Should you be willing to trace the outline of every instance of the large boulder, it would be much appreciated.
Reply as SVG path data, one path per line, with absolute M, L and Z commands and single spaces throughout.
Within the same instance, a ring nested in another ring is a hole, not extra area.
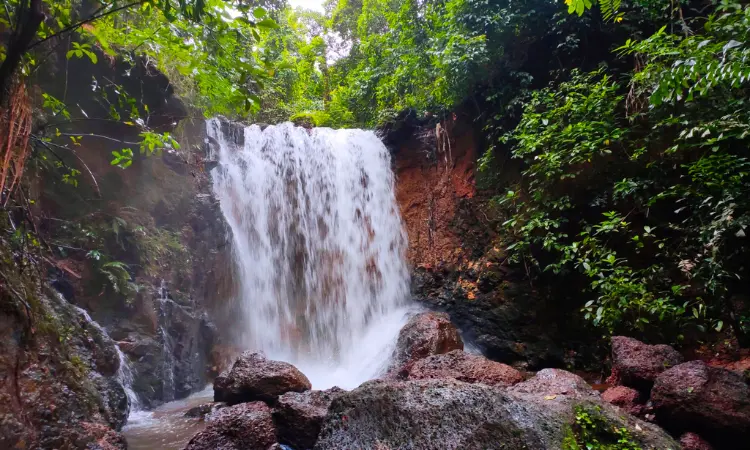
M 290 392 L 279 397 L 273 412 L 273 417 L 278 429 L 278 439 L 280 443 L 298 449 L 309 449 L 314 446 L 330 405 L 333 400 L 346 392 L 346 391 L 337 387 L 322 391 Z
M 415 362 L 409 369 L 407 378 L 411 380 L 428 379 L 443 379 L 450 378 L 470 383 L 481 383 L 489 385 L 510 386 L 523 381 L 523 376 L 519 371 L 507 365 L 490 360 L 482 356 L 467 353 L 461 350 L 455 350 L 448 353 L 430 356 Z
M 592 389 L 590 385 L 578 375 L 559 369 L 545 369 L 540 371 L 532 378 L 516 385 L 511 388 L 511 391 L 522 394 L 528 394 L 540 397 L 551 397 L 562 395 L 577 398 L 593 398 L 598 399 L 598 393 Z
M 448 314 L 437 312 L 426 312 L 414 315 L 401 330 L 398 337 L 396 348 L 392 357 L 391 373 L 400 372 L 401 377 L 407 373 L 410 366 L 418 360 L 432 355 L 443 354 L 455 350 L 463 350 L 463 341 L 457 328 L 451 322 Z
M 311 389 L 311 384 L 307 377 L 292 365 L 284 362 L 269 360 L 259 353 L 244 352 L 234 363 L 231 369 L 216 378 L 214 384 L 214 401 L 219 402 L 225 402 L 231 405 L 245 402 L 260 401 L 271 403 L 275 402 L 278 396 L 288 392 L 303 392 Z
M 609 381 L 613 384 L 626 386 L 645 391 L 650 389 L 658 375 L 666 370 L 683 362 L 683 356 L 668 345 L 649 345 L 632 338 L 621 336 L 613 336 L 612 341 L 612 374 Z
M 221 409 L 211 415 L 211 419 L 207 427 L 192 438 L 184 450 L 266 450 L 276 442 L 276 432 L 272 417 L 271 409 L 264 402 L 251 402 Z
M 738 442 L 748 442 L 750 438 L 750 389 L 741 374 L 724 369 L 711 367 L 700 361 L 692 361 L 674 367 L 659 375 L 653 387 L 651 398 L 658 422 L 674 432 L 692 431 L 697 432 L 720 448 L 730 448 Z
M 620 410 L 596 399 L 561 395 L 544 397 L 481 384 L 471 384 L 449 379 L 441 380 L 397 381 L 385 380 L 370 381 L 334 400 L 330 409 L 314 449 L 329 450 L 366 448 L 375 449 L 452 449 L 559 450 L 563 448 L 580 448 L 590 431 L 580 426 L 577 417 L 586 416 L 596 428 L 600 442 L 613 443 L 625 436 L 642 450 L 678 450 L 678 445 L 664 431 L 653 425 L 623 414 Z

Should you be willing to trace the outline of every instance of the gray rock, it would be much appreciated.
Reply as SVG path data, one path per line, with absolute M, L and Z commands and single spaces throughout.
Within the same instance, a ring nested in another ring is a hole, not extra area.
M 631 439 L 643 450 L 679 450 L 679 445 L 661 429 L 622 413 L 619 409 L 593 398 L 564 395 L 543 396 L 539 393 L 523 393 L 481 384 L 469 384 L 454 380 L 387 381 L 378 380 L 369 382 L 333 401 L 315 449 L 330 450 L 363 448 L 378 449 L 448 449 L 561 450 L 565 439 L 575 439 L 575 418 L 577 409 L 583 408 L 606 421 L 609 430 L 613 426 L 627 429 Z
M 278 437 L 280 443 L 299 449 L 308 449 L 314 446 L 331 402 L 346 392 L 346 391 L 337 387 L 322 391 L 290 392 L 279 397 L 273 412 L 274 420 L 278 428 Z
M 276 443 L 276 432 L 269 407 L 261 402 L 252 402 L 221 409 L 212 415 L 207 428 L 194 436 L 186 446 L 184 450 L 266 450 Z

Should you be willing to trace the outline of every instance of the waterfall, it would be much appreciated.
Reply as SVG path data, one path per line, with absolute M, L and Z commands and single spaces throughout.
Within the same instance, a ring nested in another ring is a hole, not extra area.
M 302 129 L 289 123 L 262 129 L 258 126 L 242 127 L 215 119 L 207 122 L 208 137 L 215 147 L 211 151 L 220 164 L 213 172 L 214 190 L 233 235 L 233 249 L 239 275 L 240 293 L 237 318 L 237 344 L 243 348 L 263 351 L 270 357 L 292 362 L 308 375 L 317 389 L 337 385 L 350 388 L 377 375 L 387 364 L 400 328 L 406 322 L 411 306 L 408 301 L 409 277 L 405 256 L 407 240 L 394 194 L 394 179 L 389 152 L 373 132 L 360 130 Z
M 129 360 L 116 343 L 113 343 L 118 355 L 119 361 L 119 366 L 117 374 L 117 379 L 122 386 L 129 400 L 129 406 L 131 412 L 139 409 L 140 403 L 137 395 L 132 388 L 134 377 L 132 368 Z M 86 310 L 76 305 L 70 305 L 77 310 L 88 324 L 95 328 L 108 338 L 111 339 L 107 331 L 94 321 Z M 65 301 L 64 297 L 60 294 L 61 301 Z

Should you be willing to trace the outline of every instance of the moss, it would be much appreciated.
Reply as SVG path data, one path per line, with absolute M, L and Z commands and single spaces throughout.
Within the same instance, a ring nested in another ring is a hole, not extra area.
M 312 111 L 310 112 L 304 112 L 296 114 L 290 117 L 290 121 L 294 123 L 295 125 L 307 128 L 326 126 L 330 124 L 330 116 L 326 113 L 322 111 Z
M 642 450 L 640 446 L 632 439 L 629 431 L 624 427 L 620 427 L 612 423 L 602 414 L 599 406 L 592 407 L 578 406 L 575 409 L 575 423 L 566 429 L 562 444 L 562 450 Z

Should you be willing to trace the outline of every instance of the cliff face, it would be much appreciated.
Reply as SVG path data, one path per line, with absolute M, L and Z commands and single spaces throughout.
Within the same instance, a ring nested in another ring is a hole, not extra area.
M 572 353 L 566 351 L 558 324 L 565 321 L 562 311 L 544 300 L 544 296 L 531 286 L 522 272 L 510 268 L 506 259 L 499 223 L 491 217 L 489 201 L 492 194 L 476 188 L 476 160 L 481 151 L 477 132 L 471 125 L 455 118 L 437 123 L 420 123 L 406 119 L 383 133 L 384 141 L 392 151 L 396 176 L 396 193 L 409 238 L 408 259 L 412 268 L 412 293 L 415 299 L 431 308 L 448 312 L 470 344 L 476 345 L 491 358 L 526 368 L 563 366 L 572 362 Z M 511 178 L 517 176 L 518 170 L 510 165 L 500 177 Z
M 66 80 L 40 78 L 33 81 L 78 108 L 69 119 L 38 114 L 39 133 L 50 130 L 49 153 L 34 154 L 23 179 L 24 195 L 30 199 L 28 214 L 10 213 L 0 224 L 0 254 L 3 263 L 0 295 L 0 448 L 75 448 L 91 444 L 113 449 L 125 446 L 117 431 L 126 420 L 131 403 L 124 391 L 121 362 L 132 367 L 133 385 L 140 407 L 152 407 L 203 388 L 218 360 L 213 350 L 221 345 L 222 327 L 209 317 L 223 317 L 221 299 L 229 298 L 234 285 L 226 227 L 203 162 L 205 125 L 201 117 L 190 121 L 188 109 L 174 96 L 168 79 L 139 60 L 132 64 L 99 55 L 101 64 L 93 65 L 86 60 L 70 59 Z M 149 111 L 148 126 L 160 132 L 171 131 L 181 144 L 181 151 L 165 151 L 149 156 L 139 154 L 140 129 L 132 123 L 105 119 L 116 106 L 101 104 L 102 93 L 92 93 L 92 80 L 135 99 L 138 108 Z M 133 148 L 133 164 L 125 170 L 110 164 L 112 152 Z M 71 135 L 78 141 L 70 150 L 59 146 Z M 33 233 L 25 235 L 20 228 L 28 226 Z

